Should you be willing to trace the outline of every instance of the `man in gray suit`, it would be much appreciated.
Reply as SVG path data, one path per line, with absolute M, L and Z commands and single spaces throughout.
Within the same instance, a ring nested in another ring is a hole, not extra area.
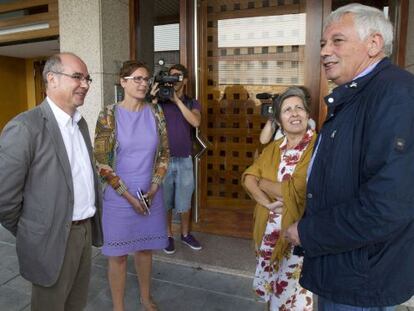
M 101 208 L 97 177 L 95 173 L 92 152 L 92 147 L 86 122 L 81 116 L 77 108 L 83 105 L 91 80 L 85 63 L 75 55 L 68 52 L 52 56 L 46 63 L 43 73 L 47 97 L 39 106 L 16 117 L 6 125 L 0 137 L 0 223 L 16 237 L 16 246 L 21 275 L 32 283 L 32 310 L 82 310 L 86 305 L 91 266 L 91 243 L 99 247 L 102 242 L 101 219 Z

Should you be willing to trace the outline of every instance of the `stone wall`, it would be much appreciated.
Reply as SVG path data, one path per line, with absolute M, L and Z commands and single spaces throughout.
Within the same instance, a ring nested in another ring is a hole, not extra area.
M 118 74 L 121 63 L 129 58 L 129 0 L 114 1 L 110 0 L 90 0 L 86 1 L 72 0 L 59 0 L 60 52 L 72 52 L 78 55 L 85 61 L 93 81 L 83 107 L 80 109 L 88 124 L 91 135 L 93 137 L 97 116 L 103 105 L 113 103 L 115 98 L 114 87 L 118 80 Z

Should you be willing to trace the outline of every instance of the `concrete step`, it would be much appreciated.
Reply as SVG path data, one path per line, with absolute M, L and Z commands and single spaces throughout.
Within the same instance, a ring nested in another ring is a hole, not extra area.
M 175 239 L 176 253 L 169 255 L 161 251 L 154 252 L 154 259 L 165 262 L 174 263 L 195 268 L 201 268 L 204 270 L 223 273 L 240 276 L 253 277 L 256 262 L 252 240 L 220 236 L 196 232 L 193 234 L 199 241 L 203 248 L 202 250 L 196 251 L 182 243 L 179 235 L 174 236 Z

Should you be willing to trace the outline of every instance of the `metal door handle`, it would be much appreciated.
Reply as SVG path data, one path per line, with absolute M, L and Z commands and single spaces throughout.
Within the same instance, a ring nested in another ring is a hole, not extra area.
M 199 220 L 199 189 L 198 185 L 199 169 L 199 163 L 201 156 L 205 153 L 208 148 L 209 143 L 203 136 L 202 137 L 198 128 L 196 128 L 196 133 L 195 138 L 202 148 L 194 157 L 194 167 L 195 181 L 195 185 L 193 207 L 193 220 L 196 224 Z

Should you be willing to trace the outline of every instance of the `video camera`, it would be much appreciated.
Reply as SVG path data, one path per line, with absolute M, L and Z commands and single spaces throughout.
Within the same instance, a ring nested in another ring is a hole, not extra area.
M 277 103 L 278 105 L 278 100 L 279 94 L 262 93 L 258 93 L 257 95 L 256 93 L 256 98 L 260 100 L 262 103 L 261 106 L 261 114 L 263 117 L 270 118 L 274 117 L 275 110 Z M 270 104 L 268 101 L 271 101 Z M 264 102 L 262 101 L 266 101 L 267 102 Z
M 168 75 L 168 71 L 161 70 L 154 78 L 154 82 L 155 82 L 159 83 L 159 91 L 157 95 L 160 100 L 166 100 L 173 97 L 174 95 L 174 84 L 183 80 L 183 76 L 181 75 L 178 76 L 174 75 Z
M 158 65 L 161 67 L 157 75 L 154 76 L 154 82 L 157 82 L 159 90 L 157 94 L 158 99 L 163 100 L 167 100 L 173 97 L 174 95 L 174 84 L 183 80 L 183 75 L 169 75 L 168 73 L 169 69 L 164 66 L 165 62 L 162 58 L 158 61 Z

